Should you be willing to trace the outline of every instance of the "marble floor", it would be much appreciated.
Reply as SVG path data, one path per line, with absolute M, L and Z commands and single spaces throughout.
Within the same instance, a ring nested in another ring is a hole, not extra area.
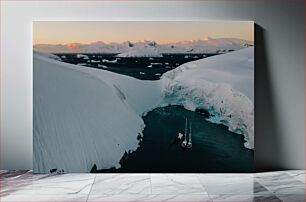
M 79 201 L 107 202 L 148 201 L 154 202 L 165 201 L 173 201 L 177 202 L 181 201 L 202 202 L 210 201 L 247 202 L 251 201 L 296 202 L 300 202 L 305 201 L 305 170 L 292 170 L 290 171 L 282 171 L 251 174 L 88 174 L 34 175 L 29 171 L 0 171 L 1 180 L 0 183 L 0 201 L 24 201 L 58 201 L 62 202 Z

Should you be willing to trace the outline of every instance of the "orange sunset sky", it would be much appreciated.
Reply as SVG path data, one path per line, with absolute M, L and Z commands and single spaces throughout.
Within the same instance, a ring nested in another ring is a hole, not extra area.
M 254 23 L 251 21 L 35 21 L 33 24 L 33 44 L 57 44 L 80 43 L 90 43 L 98 41 L 102 41 L 107 43 L 114 42 L 119 42 L 130 41 L 134 42 L 146 40 L 153 40 L 161 44 L 189 40 L 194 40 L 205 39 L 206 37 L 219 38 L 238 38 L 253 41 L 254 39 Z

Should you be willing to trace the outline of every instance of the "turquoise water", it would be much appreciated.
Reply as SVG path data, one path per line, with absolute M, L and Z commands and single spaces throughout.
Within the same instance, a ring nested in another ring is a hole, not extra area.
M 242 135 L 229 132 L 226 126 L 216 124 L 206 121 L 205 116 L 201 113 L 189 111 L 179 106 L 167 106 L 169 107 L 158 108 L 150 112 L 143 118 L 146 126 L 143 132 L 143 138 L 140 147 L 134 152 L 123 157 L 121 161 L 121 168 L 117 170 L 112 169 L 107 171 L 115 172 L 182 172 L 180 173 L 189 172 L 253 172 L 254 160 L 254 154 L 253 150 L 246 149 L 243 145 L 244 139 Z M 185 123 L 185 116 L 192 124 L 192 133 L 193 147 L 190 149 L 182 149 L 179 143 L 172 143 L 179 131 L 184 133 Z

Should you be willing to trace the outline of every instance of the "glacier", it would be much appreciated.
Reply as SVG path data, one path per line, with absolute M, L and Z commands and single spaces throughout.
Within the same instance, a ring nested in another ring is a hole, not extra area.
M 253 60 L 254 48 L 247 48 L 226 54 L 186 63 L 169 72 L 164 73 L 161 78 L 163 98 L 164 105 L 183 105 L 186 109 L 194 111 L 198 108 L 206 110 L 213 116 L 209 120 L 215 123 L 221 123 L 229 127 L 229 130 L 244 135 L 245 139 L 245 147 L 250 149 L 254 148 L 254 64 Z
M 34 89 L 33 98 L 33 128 L 34 162 L 33 169 L 35 173 L 46 173 L 55 168 L 69 172 L 89 172 L 95 163 L 98 169 L 120 168 L 119 162 L 125 152 L 135 151 L 139 146 L 138 136 L 143 136 L 142 132 L 145 126 L 142 117 L 148 112 L 158 107 L 170 105 L 180 105 L 192 111 L 198 108 L 204 109 L 211 113 L 210 121 L 228 126 L 231 131 L 244 135 L 246 148 L 254 149 L 254 80 L 253 47 L 249 47 L 240 50 L 183 64 L 175 69 L 167 72 L 162 75 L 160 80 L 154 81 L 146 81 L 103 70 L 78 66 L 61 62 L 59 58 L 50 54 L 34 51 L 33 58 Z

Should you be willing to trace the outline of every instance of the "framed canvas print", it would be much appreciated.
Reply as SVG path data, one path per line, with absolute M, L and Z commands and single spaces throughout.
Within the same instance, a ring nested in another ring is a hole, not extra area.
M 33 168 L 35 173 L 106 172 L 177 172 L 181 173 L 200 172 L 252 172 L 254 164 L 254 23 L 250 21 L 34 21 L 33 26 L 33 135 L 34 164 Z

